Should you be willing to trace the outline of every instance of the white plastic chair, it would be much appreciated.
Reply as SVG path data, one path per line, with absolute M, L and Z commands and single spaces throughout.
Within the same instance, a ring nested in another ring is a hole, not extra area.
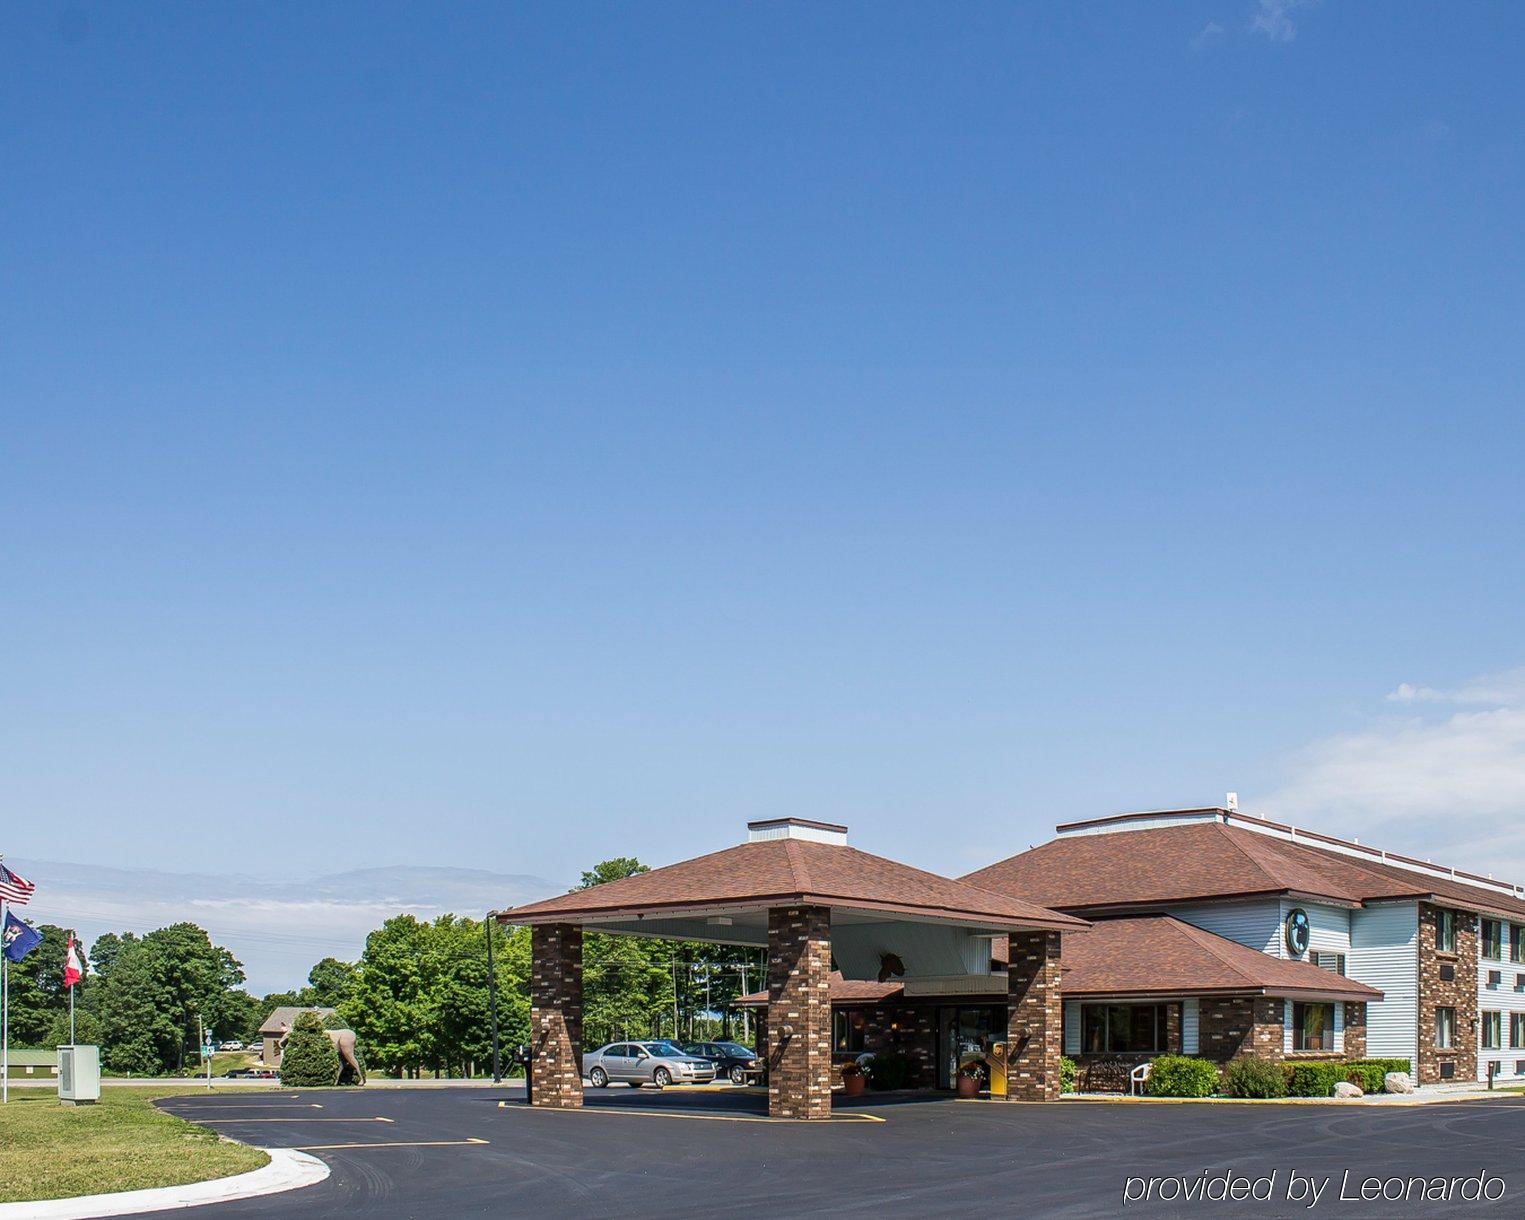
M 1130 1087 L 1130 1095 L 1142 1095 L 1152 1072 L 1152 1063 L 1143 1063 L 1133 1068 L 1129 1073 Z

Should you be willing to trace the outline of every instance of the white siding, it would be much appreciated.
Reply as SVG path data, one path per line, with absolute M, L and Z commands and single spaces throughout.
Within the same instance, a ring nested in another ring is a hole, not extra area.
M 1284 1052 L 1289 1053 L 1293 1051 L 1293 1000 L 1283 1000 L 1283 1016 Z
M 1182 1035 L 1182 1054 L 1195 1055 L 1199 1053 L 1200 1044 L 1199 1023 L 1199 1000 L 1195 998 L 1187 998 L 1182 1001 L 1181 1031 Z
M 1334 1005 L 1334 1033 L 1335 1051 L 1342 1054 L 1345 1050 L 1344 1037 L 1344 1023 L 1343 1002 L 1336 1001 Z
M 1351 945 L 1347 966 L 1348 976 L 1383 991 L 1385 999 L 1367 1004 L 1367 1056 L 1374 1058 L 1407 1058 L 1417 1063 L 1418 1017 L 1418 907 L 1414 902 L 1371 906 L 1351 913 L 1350 926 Z
M 1260 951 L 1277 955 L 1280 944 L 1280 908 L 1277 900 L 1270 899 L 1239 903 L 1208 904 L 1170 908 L 1168 914 L 1200 928 Z
M 1478 938 L 1480 959 L 1478 966 L 1479 1014 L 1485 1011 L 1501 1012 L 1501 1048 L 1496 1050 L 1482 1050 L 1482 1022 L 1479 1018 L 1478 1041 L 1479 1045 L 1478 1080 L 1487 1080 L 1488 1061 L 1496 1061 L 1499 1065 L 1497 1079 L 1525 1079 L 1515 1069 L 1518 1063 L 1525 1062 L 1525 1048 L 1511 1047 L 1511 1014 L 1525 1013 L 1525 991 L 1515 991 L 1517 975 L 1525 975 L 1525 964 L 1509 961 L 1511 941 L 1509 922 L 1504 922 L 1500 959 L 1481 957 L 1481 934 Z M 1487 987 L 1488 971 L 1499 971 L 1502 977 L 1498 989 Z
M 1288 958 L 1292 956 L 1286 945 L 1284 932 L 1286 917 L 1292 909 L 1301 908 L 1308 914 L 1310 925 L 1310 954 L 1314 951 L 1331 952 L 1349 954 L 1352 910 L 1348 908 L 1284 899 L 1280 902 L 1279 926 L 1276 944 L 1278 956 Z
M 1064 1054 L 1071 1056 L 1079 1054 L 1081 1046 L 1081 1010 L 1079 1001 L 1063 1001 Z

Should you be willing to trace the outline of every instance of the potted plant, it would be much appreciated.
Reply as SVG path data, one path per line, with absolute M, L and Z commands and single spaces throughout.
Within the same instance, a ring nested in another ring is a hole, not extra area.
M 956 1095 L 960 1098 L 976 1098 L 980 1093 L 984 1078 L 983 1066 L 979 1061 L 962 1064 L 958 1071 L 956 1081 Z
M 849 1062 L 844 1065 L 841 1072 L 844 1092 L 845 1096 L 854 1097 L 861 1096 L 866 1090 L 867 1080 L 862 1068 L 855 1062 Z

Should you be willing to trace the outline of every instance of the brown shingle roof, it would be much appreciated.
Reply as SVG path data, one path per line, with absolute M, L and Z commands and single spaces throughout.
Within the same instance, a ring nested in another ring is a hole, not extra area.
M 1231 896 L 1290 892 L 1351 904 L 1380 899 L 1435 895 L 1475 908 L 1525 916 L 1525 902 L 1481 887 L 1430 876 L 1301 842 L 1291 842 L 1257 831 L 1213 821 L 1065 836 L 966 876 L 963 880 L 998 891 L 1020 893 L 1026 898 L 1057 909 L 1080 911 Z
M 1306 962 L 1286 960 L 1240 944 L 1169 916 L 1142 916 L 1097 921 L 1085 937 L 1066 938 L 1062 951 L 1060 991 L 1063 997 L 1257 992 L 1267 994 L 1358 1000 L 1380 1000 L 1382 992 Z
M 334 1014 L 335 1009 L 329 1007 L 279 1006 L 271 1012 L 259 1029 L 260 1034 L 281 1034 L 288 1031 L 298 1015 L 304 1012 L 314 1012 L 321 1018 L 326 1018 Z
M 1044 908 L 1010 892 L 996 893 L 965 881 L 946 878 L 842 845 L 789 838 L 745 843 L 679 863 L 501 912 L 499 918 L 508 923 L 549 922 L 557 918 L 573 920 L 708 907 L 815 904 L 952 918 L 1002 926 L 1084 929 L 1085 922 Z

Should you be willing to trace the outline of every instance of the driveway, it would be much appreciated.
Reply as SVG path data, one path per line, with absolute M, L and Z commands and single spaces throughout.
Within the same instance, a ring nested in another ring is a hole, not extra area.
M 165 1098 L 164 1108 L 251 1143 L 309 1148 L 333 1167 L 326 1183 L 289 1194 L 199 1209 L 206 1216 L 314 1217 L 569 1216 L 696 1216 L 748 1207 L 782 1215 L 1017 1214 L 1048 1216 L 1304 1216 L 1310 1213 L 1376 1216 L 1525 1215 L 1525 1098 L 1503 1095 L 1483 1101 L 1401 1108 L 1064 1102 L 1045 1106 L 910 1097 L 841 1099 L 832 1123 L 767 1122 L 762 1100 L 753 1094 L 700 1089 L 591 1091 L 581 1112 L 531 1110 L 520 1087 L 440 1089 L 327 1090 L 228 1097 Z M 1368 1178 L 1392 1193 L 1392 1177 L 1409 1197 L 1351 1201 Z M 1494 1203 L 1460 1200 L 1481 1170 Z M 1450 1180 L 1445 1203 L 1421 1197 L 1440 1178 Z M 1216 1199 L 1235 1188 L 1270 1198 Z M 1175 1199 L 1186 1190 L 1208 1191 L 1208 1201 Z M 1310 1182 L 1323 1187 L 1312 1207 Z

